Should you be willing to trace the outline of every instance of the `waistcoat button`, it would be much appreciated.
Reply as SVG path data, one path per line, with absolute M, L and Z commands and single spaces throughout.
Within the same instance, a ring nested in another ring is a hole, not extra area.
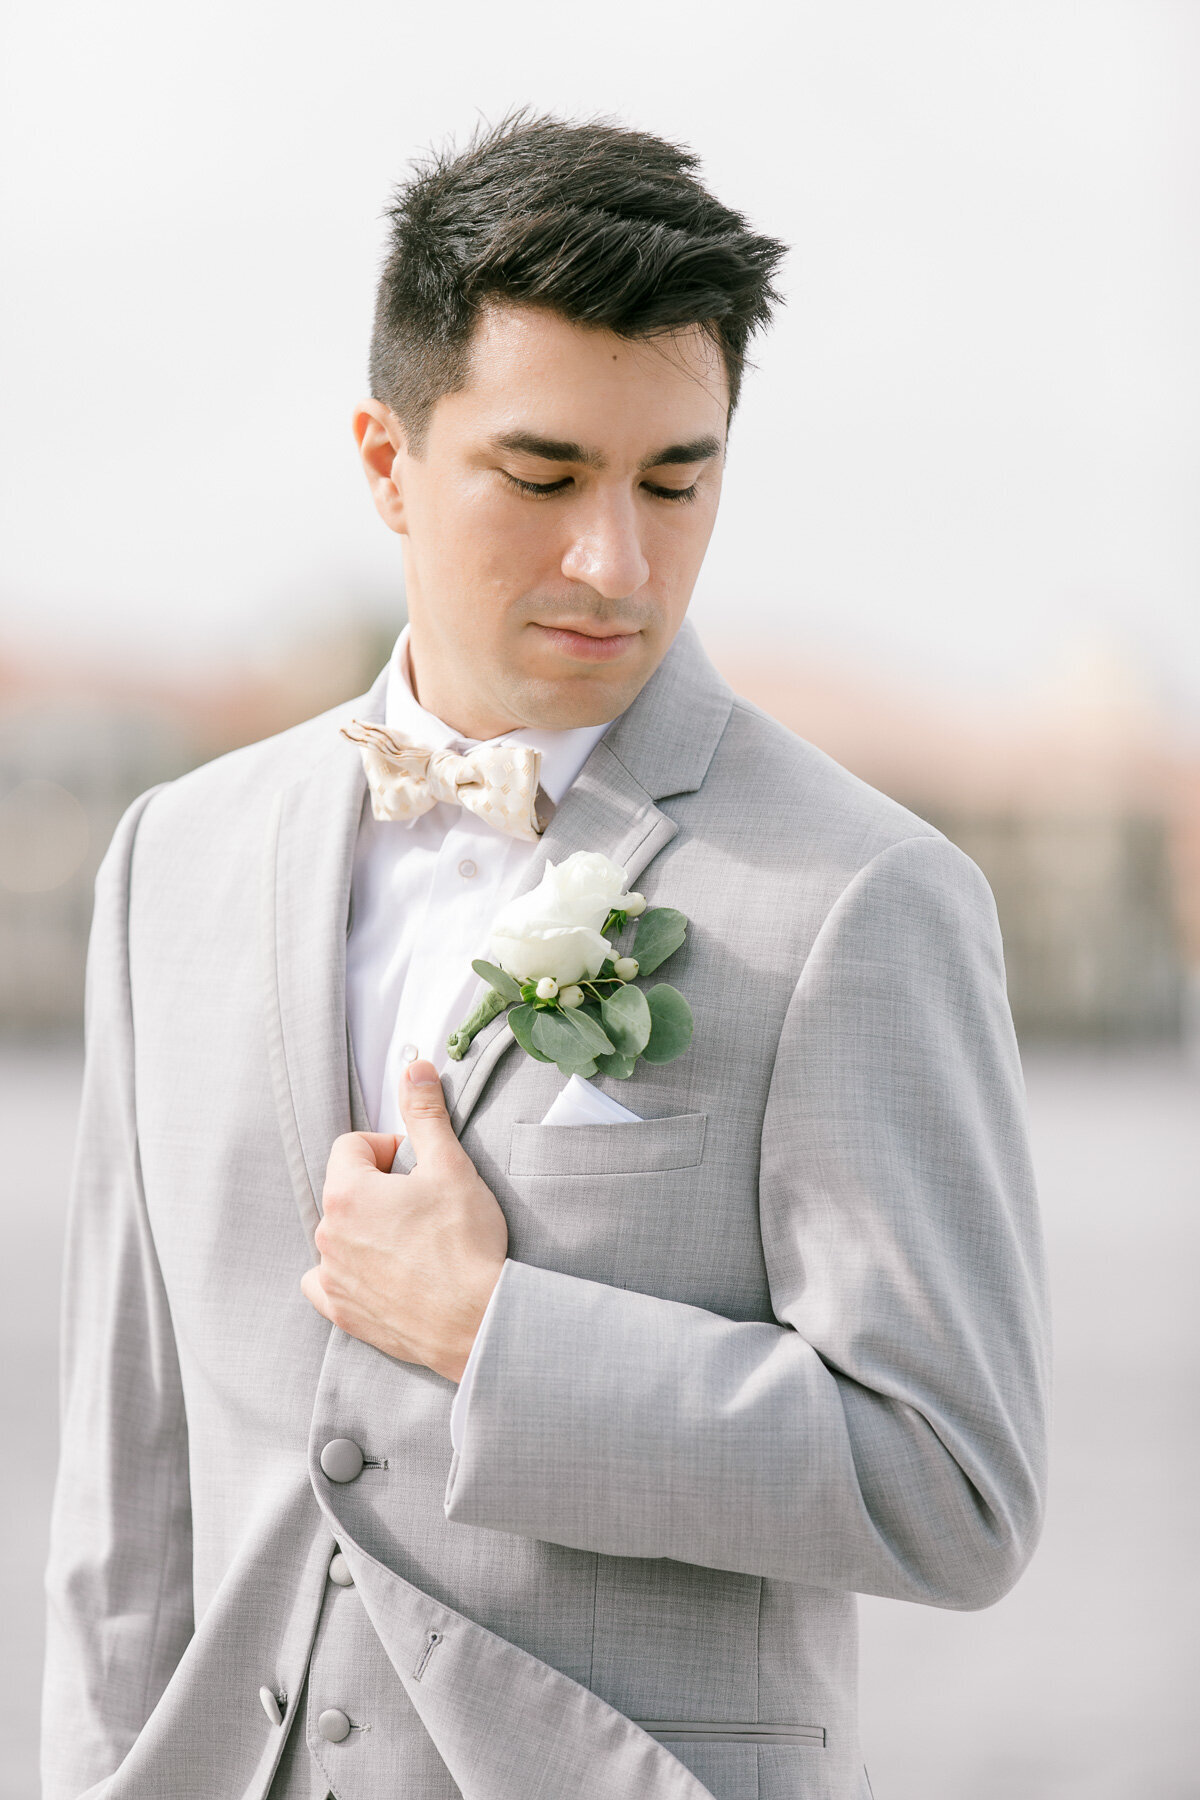
M 339 1552 L 333 1556 L 328 1572 L 330 1580 L 340 1587 L 347 1588 L 354 1585 L 354 1579 L 344 1555 Z
M 318 1729 L 322 1737 L 332 1743 L 342 1742 L 349 1734 L 352 1725 L 346 1714 L 338 1709 L 327 1709 L 320 1714 L 318 1721 Z
M 277 1727 L 282 1724 L 283 1715 L 277 1698 L 270 1688 L 264 1685 L 259 1689 L 259 1697 L 265 1713 L 272 1725 Z
M 364 1465 L 363 1453 L 357 1444 L 348 1439 L 338 1438 L 326 1443 L 320 1454 L 320 1467 L 330 1480 L 340 1483 L 347 1483 L 354 1480 L 361 1472 Z

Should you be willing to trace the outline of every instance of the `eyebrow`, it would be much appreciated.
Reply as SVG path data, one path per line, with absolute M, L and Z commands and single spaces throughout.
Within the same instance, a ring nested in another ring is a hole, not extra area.
M 492 440 L 493 448 L 528 455 L 556 463 L 572 463 L 600 470 L 606 466 L 606 460 L 601 452 L 573 441 L 551 439 L 529 431 L 516 430 L 498 435 Z M 719 455 L 722 447 L 718 437 L 708 434 L 689 442 L 670 445 L 643 459 L 638 466 L 641 471 L 663 466 L 701 463 Z

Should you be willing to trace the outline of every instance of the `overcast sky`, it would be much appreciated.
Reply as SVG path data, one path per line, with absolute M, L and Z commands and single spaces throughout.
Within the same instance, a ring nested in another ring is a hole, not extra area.
M 760 348 L 731 444 L 723 512 L 693 608 L 702 629 L 951 684 L 957 693 L 1014 692 L 1103 639 L 1179 707 L 1200 713 L 1200 410 L 1199 7 L 1153 0 L 910 0 L 587 6 L 220 0 L 180 9 L 152 0 L 30 0 L 10 8 L 3 54 L 3 214 L 0 641 L 188 665 L 271 654 L 272 644 L 364 603 L 383 613 L 399 586 L 398 546 L 372 512 L 347 428 L 362 386 L 387 189 L 421 147 L 521 102 L 570 114 L 601 112 L 694 144 L 717 193 L 792 245 L 785 314 Z

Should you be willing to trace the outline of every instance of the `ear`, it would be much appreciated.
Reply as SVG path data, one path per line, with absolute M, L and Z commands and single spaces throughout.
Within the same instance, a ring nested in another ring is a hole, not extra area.
M 377 511 L 391 530 L 400 534 L 406 531 L 402 483 L 402 467 L 407 447 L 406 433 L 398 417 L 386 404 L 372 398 L 360 402 L 354 413 L 352 425 L 362 463 Z

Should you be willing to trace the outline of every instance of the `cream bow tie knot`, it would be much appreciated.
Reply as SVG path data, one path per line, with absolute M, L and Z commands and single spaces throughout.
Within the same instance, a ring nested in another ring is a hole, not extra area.
M 541 835 L 536 807 L 542 751 L 526 745 L 481 745 L 464 753 L 421 746 L 377 724 L 354 720 L 341 733 L 360 747 L 374 815 L 378 821 L 410 822 L 441 802 L 457 804 L 507 834 L 533 842 Z

